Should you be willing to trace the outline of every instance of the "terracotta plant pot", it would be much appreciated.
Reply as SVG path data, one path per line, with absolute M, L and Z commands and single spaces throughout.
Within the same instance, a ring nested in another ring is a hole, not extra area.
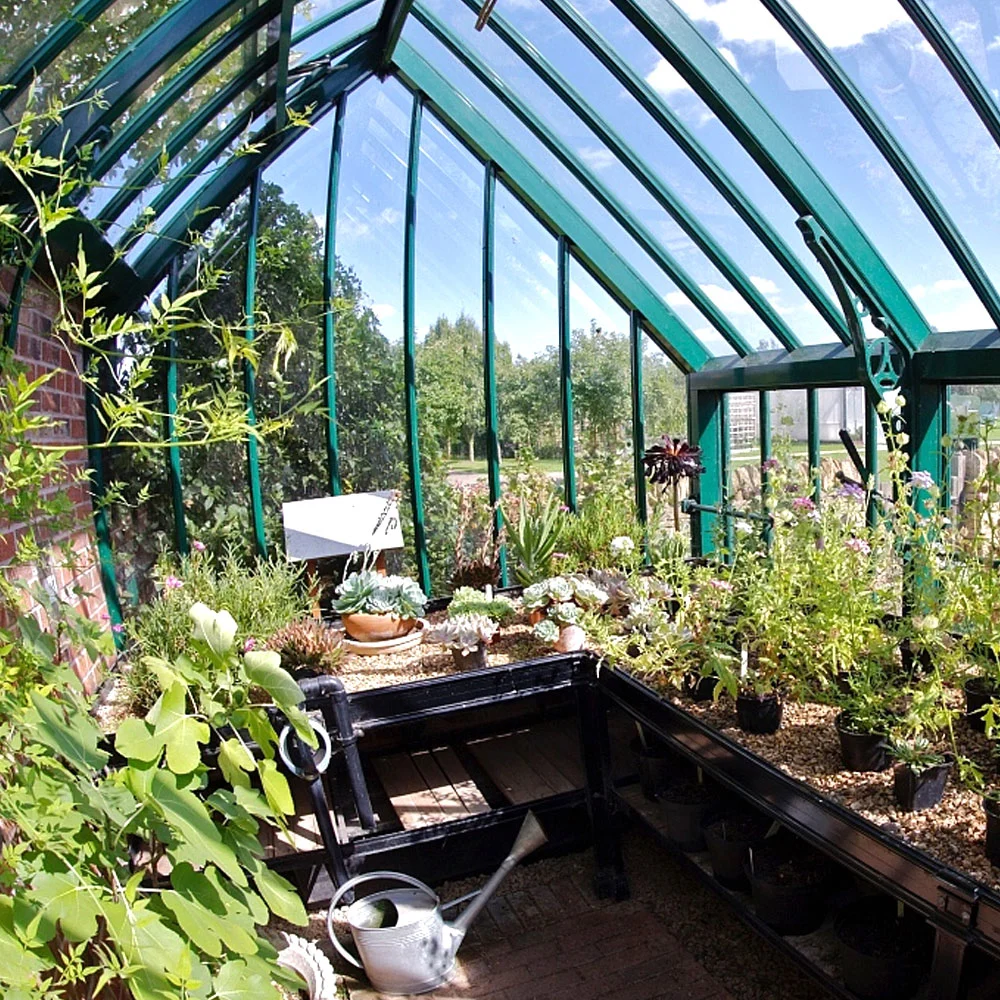
M 345 629 L 350 638 L 359 642 L 375 642 L 399 638 L 410 633 L 417 624 L 417 618 L 404 618 L 391 614 L 375 614 L 353 613 L 342 615 L 342 621 Z
M 539 623 L 546 617 L 544 609 L 536 608 L 529 611 L 528 619 L 531 626 Z
M 562 627 L 559 637 L 554 646 L 556 651 L 565 653 L 577 651 L 583 648 L 586 642 L 586 633 L 580 626 L 574 625 Z

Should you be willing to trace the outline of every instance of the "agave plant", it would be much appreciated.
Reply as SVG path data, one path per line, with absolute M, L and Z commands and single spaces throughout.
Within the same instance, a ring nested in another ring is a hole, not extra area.
M 659 443 L 648 448 L 643 457 L 646 478 L 654 485 L 671 488 L 675 531 L 680 531 L 679 486 L 681 480 L 693 478 L 706 470 L 701 463 L 701 448 L 693 445 L 684 439 L 663 435 Z
M 465 614 L 447 620 L 429 631 L 427 637 L 428 641 L 440 644 L 452 650 L 458 651 L 464 656 L 471 654 L 479 647 L 488 644 L 496 633 L 498 626 L 491 618 L 481 614 Z
M 349 575 L 337 589 L 339 597 L 333 604 L 333 609 L 340 614 L 394 614 L 402 618 L 417 618 L 423 614 L 427 598 L 417 583 L 407 576 L 382 576 L 372 571 L 363 571 Z
M 549 497 L 535 514 L 530 509 L 530 504 L 523 496 L 518 505 L 517 520 L 509 534 L 507 545 L 516 562 L 515 575 L 522 584 L 531 584 L 544 578 L 551 573 L 553 557 L 562 531 L 562 521 L 556 497 Z

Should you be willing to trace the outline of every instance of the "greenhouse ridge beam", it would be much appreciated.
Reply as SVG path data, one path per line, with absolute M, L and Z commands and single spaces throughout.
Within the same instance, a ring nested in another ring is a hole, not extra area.
M 1000 109 L 987 87 L 972 67 L 959 47 L 924 0 L 899 0 L 900 5 L 911 18 L 936 53 L 968 100 L 996 143 L 1000 146 Z
M 994 323 L 1000 326 L 1000 296 L 960 231 L 913 162 L 848 76 L 804 20 L 786 0 L 761 0 L 762 4 L 788 33 L 846 106 L 887 161 L 915 201 L 975 291 Z
M 561 22 L 613 76 L 670 137 L 763 244 L 842 341 L 847 342 L 849 335 L 842 315 L 798 257 L 747 194 L 713 157 L 681 120 L 659 96 L 614 50 L 609 48 L 589 23 L 562 0 L 541 0 Z
M 621 137 L 555 69 L 535 47 L 495 13 L 487 25 L 581 120 L 613 154 L 724 276 L 782 345 L 791 350 L 799 341 L 767 300 L 687 207 L 682 200 L 659 176 Z M 475 10 L 475 0 L 462 0 L 470 10 Z M 749 344 L 745 350 L 737 349 L 738 353 L 749 353 Z
M 493 160 L 504 175 L 508 184 L 538 218 L 556 234 L 564 233 L 571 238 L 576 252 L 627 309 L 637 308 L 642 314 L 656 343 L 686 372 L 700 369 L 711 356 L 666 304 L 612 248 L 590 223 L 528 162 L 516 147 L 493 127 L 464 95 L 427 63 L 403 38 L 396 51 L 395 62 L 401 79 L 412 89 L 422 91 L 449 126 L 482 160 Z
M 431 14 L 418 7 L 413 10 L 413 16 L 489 89 L 546 147 L 583 185 L 696 305 L 734 350 L 741 355 L 751 354 L 751 348 L 741 334 L 698 284 L 663 247 L 654 235 L 624 203 L 608 188 L 567 144 L 556 136 L 539 115 L 529 109 L 496 73 L 484 66 L 459 38 Z
M 199 189 L 159 232 L 159 237 L 141 256 L 134 266 L 140 281 L 127 294 L 131 295 L 129 308 L 134 308 L 144 293 L 154 286 L 169 264 L 170 259 L 186 245 L 188 232 L 203 233 L 247 185 L 254 169 L 266 167 L 297 139 L 301 130 L 286 130 L 277 134 L 272 121 L 253 136 L 254 150 L 242 156 L 232 158 L 215 176 Z M 333 107 L 342 94 L 346 94 L 372 76 L 371 40 L 357 48 L 348 58 L 317 83 L 297 91 L 291 103 L 298 115 L 309 111 L 310 120 L 315 122 Z
M 681 75 L 760 166 L 799 214 L 815 216 L 848 259 L 852 261 L 859 281 L 900 338 L 912 349 L 917 347 L 930 332 L 927 322 L 895 275 L 818 172 L 732 68 L 670 0 L 610 0 Z
M 407 17 L 415 0 L 384 0 L 375 31 L 379 44 L 379 50 L 377 58 L 377 73 L 382 77 L 388 72 Z

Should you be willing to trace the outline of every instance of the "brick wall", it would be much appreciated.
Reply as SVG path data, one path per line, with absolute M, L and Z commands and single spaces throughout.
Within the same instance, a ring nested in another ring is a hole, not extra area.
M 35 524 L 36 536 L 44 542 L 44 555 L 35 565 L 11 567 L 10 562 L 25 524 L 0 523 L 0 567 L 9 579 L 23 580 L 53 598 L 58 597 L 95 622 L 105 622 L 107 610 L 99 574 L 97 548 L 94 540 L 91 501 L 86 482 L 75 482 L 67 488 L 74 508 L 74 528 L 57 535 L 47 533 L 45 524 Z M 76 374 L 80 366 L 80 356 L 67 353 L 51 336 L 51 320 L 56 306 L 42 286 L 30 284 L 22 304 L 14 356 L 26 365 L 30 380 L 55 369 L 57 373 L 39 394 L 40 411 L 55 422 L 40 440 L 67 445 L 71 448 L 64 461 L 72 473 L 83 473 L 87 464 L 84 388 Z M 103 664 L 91 662 L 85 653 L 75 653 L 72 665 L 90 691 L 100 683 Z M 0 270 L 0 308 L 6 305 L 14 275 L 8 270 Z M 43 625 L 50 625 L 45 605 L 31 599 L 29 607 Z M 62 549 L 68 545 L 73 553 L 68 558 Z

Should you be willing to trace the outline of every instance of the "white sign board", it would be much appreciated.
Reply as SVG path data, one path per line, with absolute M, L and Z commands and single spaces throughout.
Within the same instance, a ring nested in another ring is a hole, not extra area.
M 303 560 L 346 555 L 369 548 L 378 551 L 402 548 L 404 544 L 395 493 L 389 491 L 354 494 L 285 503 L 282 507 L 286 555 L 289 560 Z

